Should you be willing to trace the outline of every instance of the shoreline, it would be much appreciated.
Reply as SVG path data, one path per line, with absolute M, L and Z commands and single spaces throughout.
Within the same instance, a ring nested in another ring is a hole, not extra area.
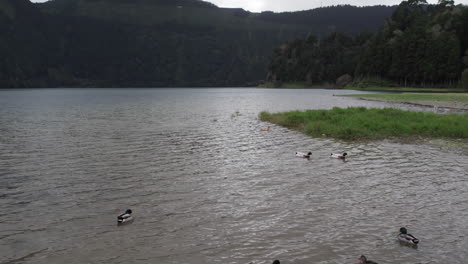
M 316 89 L 339 90 L 354 90 L 358 91 L 381 92 L 403 92 L 426 93 L 466 93 L 467 91 L 460 88 L 441 88 L 419 87 L 401 87 L 397 86 L 393 87 L 387 86 L 379 86 L 359 87 L 350 85 L 346 85 L 344 88 L 334 87 L 329 84 L 324 83 L 320 84 L 309 84 L 301 82 L 287 82 L 280 85 L 276 85 L 273 83 L 268 82 L 257 86 L 257 88 L 285 89 Z
M 390 103 L 395 103 L 406 104 L 416 106 L 426 107 L 430 107 L 434 108 L 434 113 L 441 113 L 452 112 L 456 111 L 464 113 L 468 112 L 468 93 L 459 93 L 455 94 L 451 93 L 438 94 L 432 93 L 403 93 L 399 94 L 384 94 L 340 95 L 340 96 L 357 98 L 361 100 L 381 102 Z
M 408 101 L 397 101 L 381 99 L 373 99 L 362 97 L 354 97 L 357 99 L 361 100 L 378 102 L 393 103 L 397 103 L 410 105 L 415 106 L 426 107 L 430 108 L 431 107 L 435 109 L 434 113 L 440 113 L 442 109 L 445 109 L 449 111 L 460 111 L 468 113 L 468 106 L 459 107 L 448 102 L 442 103 L 444 104 L 440 104 L 440 102 L 432 101 L 424 101 L 420 102 Z
M 361 107 L 335 108 L 328 110 L 316 110 L 290 111 L 277 113 L 261 112 L 259 115 L 259 120 L 268 122 L 294 130 L 298 131 L 313 137 L 329 137 L 342 140 L 359 141 L 391 139 L 398 138 L 404 140 L 409 138 L 412 142 L 414 138 L 429 139 L 468 139 L 468 115 L 464 114 L 452 114 L 442 115 L 434 113 L 408 111 L 391 108 L 385 108 L 381 109 Z

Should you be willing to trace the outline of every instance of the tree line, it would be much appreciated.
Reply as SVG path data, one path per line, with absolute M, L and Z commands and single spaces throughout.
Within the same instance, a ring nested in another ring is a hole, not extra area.
M 432 87 L 436 86 L 451 87 L 458 86 L 463 78 L 462 73 L 467 64 L 463 62 L 466 50 L 468 57 L 468 7 L 461 5 L 454 5 L 454 1 L 442 0 L 436 5 L 428 5 L 425 0 L 408 0 L 401 3 L 379 31 L 373 34 L 362 34 L 355 36 L 349 36 L 342 33 L 335 33 L 323 38 L 311 37 L 290 42 L 277 47 L 274 51 L 269 64 L 268 80 L 275 82 L 305 81 L 311 83 L 335 82 L 337 78 L 345 74 L 354 75 L 354 82 L 364 85 L 368 82 L 377 80 L 380 84 L 391 85 L 421 87 Z

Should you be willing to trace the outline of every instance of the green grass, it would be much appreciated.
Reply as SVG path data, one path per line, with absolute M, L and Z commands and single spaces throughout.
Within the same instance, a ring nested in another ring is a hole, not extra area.
M 295 111 L 280 113 L 275 113 L 261 112 L 259 115 L 260 120 L 269 122 L 302 132 L 310 136 L 319 137 L 324 135 L 335 138 L 349 140 L 357 140 L 380 139 L 395 137 L 407 138 L 416 136 L 432 138 L 468 138 L 468 114 L 461 115 L 457 114 L 437 115 L 439 114 L 407 111 L 390 108 L 378 109 L 368 109 L 364 107 L 343 108 L 334 108 L 331 110 L 317 110 Z

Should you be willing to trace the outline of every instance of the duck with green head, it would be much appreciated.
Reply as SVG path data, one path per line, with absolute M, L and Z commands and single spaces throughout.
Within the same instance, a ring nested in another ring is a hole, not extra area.
M 414 245 L 417 245 L 419 242 L 419 240 L 415 237 L 407 232 L 407 230 L 405 227 L 401 227 L 399 231 L 400 232 L 398 236 L 398 240 L 402 242 Z

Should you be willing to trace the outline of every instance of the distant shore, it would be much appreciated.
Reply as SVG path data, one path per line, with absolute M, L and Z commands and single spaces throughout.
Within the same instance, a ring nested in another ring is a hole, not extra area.
M 309 84 L 302 82 L 291 82 L 279 83 L 267 82 L 257 86 L 257 88 L 267 88 L 288 89 L 327 89 L 326 84 Z
M 426 106 L 438 108 L 448 108 L 466 110 L 468 111 L 468 93 L 400 93 L 398 94 L 369 94 L 347 95 L 342 95 L 349 97 L 355 97 L 364 100 L 405 103 L 416 105 Z
M 465 93 L 468 91 L 458 88 L 442 88 L 420 87 L 401 87 L 379 86 L 375 86 L 361 87 L 350 85 L 348 85 L 343 88 L 338 88 L 332 85 L 324 83 L 325 84 L 310 84 L 303 82 L 294 82 L 276 83 L 269 82 L 256 86 L 259 88 L 268 88 L 291 89 L 336 89 L 365 91 L 388 92 L 403 92 L 426 93 Z

